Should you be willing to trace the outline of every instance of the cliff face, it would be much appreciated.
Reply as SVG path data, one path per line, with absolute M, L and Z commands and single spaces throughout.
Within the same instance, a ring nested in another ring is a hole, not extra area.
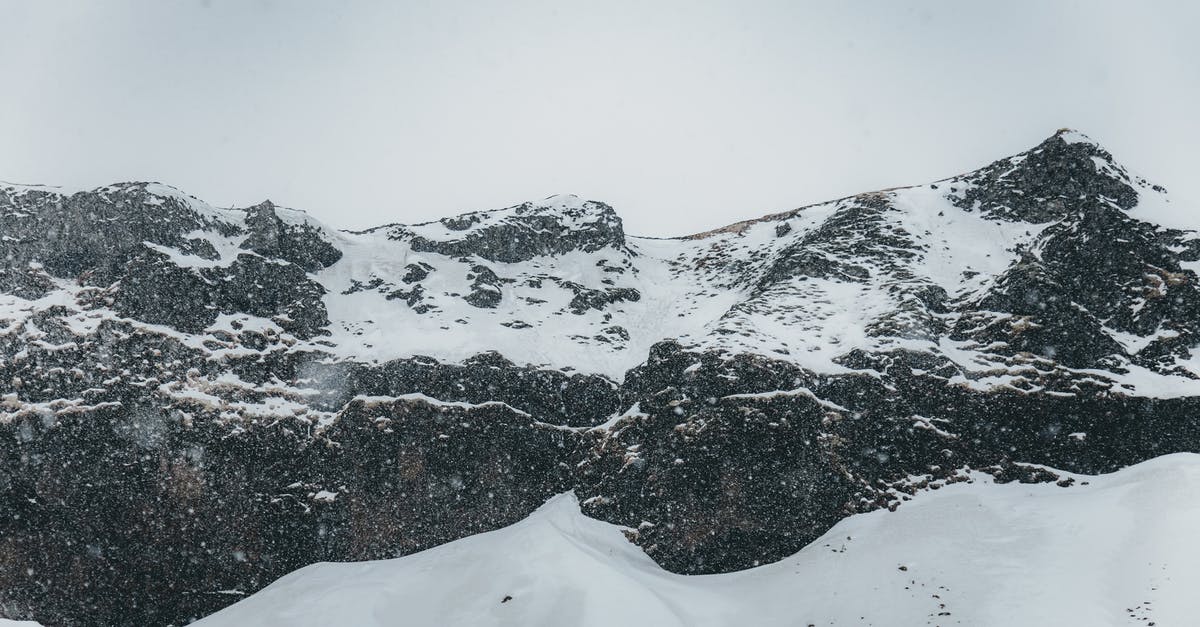
M 520 520 L 554 494 L 574 488 L 586 514 L 639 529 L 635 539 L 657 562 L 679 573 L 709 573 L 743 568 L 792 554 L 850 513 L 895 506 L 914 491 L 954 481 L 963 467 L 986 470 L 1003 480 L 1060 481 L 1027 462 L 1087 473 L 1105 472 L 1169 452 L 1199 450 L 1200 238 L 1160 189 L 1128 173 L 1105 150 L 1075 132 L 1060 132 L 1027 152 L 935 184 L 864 194 L 684 238 L 661 240 L 626 236 L 612 207 L 567 196 L 420 225 L 393 225 L 358 233 L 333 231 L 298 212 L 265 203 L 246 209 L 217 209 L 160 184 L 130 183 L 70 194 L 44 187 L 0 186 L 0 615 L 37 618 L 50 625 L 177 624 L 211 613 L 306 563 L 396 557 Z

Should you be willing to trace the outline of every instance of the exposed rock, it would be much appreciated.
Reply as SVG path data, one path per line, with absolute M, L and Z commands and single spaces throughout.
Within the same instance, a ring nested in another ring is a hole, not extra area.
M 1137 193 L 1133 186 L 1135 181 L 1124 169 L 1113 161 L 1112 155 L 1094 143 L 1069 130 L 1062 130 L 1033 149 L 1019 155 L 998 161 L 972 174 L 961 177 L 950 184 L 950 192 L 956 195 L 956 204 L 967 210 L 979 210 L 992 217 L 1036 223 L 1042 223 L 1065 217 L 1072 210 L 1089 210 L 1111 203 L 1123 210 L 1131 209 L 1137 202 Z M 961 194 L 956 185 L 970 184 Z
M 419 282 L 425 279 L 435 267 L 423 262 L 421 263 L 409 264 L 405 266 L 406 272 L 401 279 L 404 283 L 409 284 Z
M 287 224 L 276 214 L 276 206 L 269 200 L 247 209 L 246 225 L 249 231 L 248 235 L 241 245 L 243 249 L 252 250 L 264 256 L 284 259 L 296 264 L 308 272 L 314 272 L 334 264 L 342 257 L 342 252 L 324 239 L 316 228 L 307 223 Z
M 475 307 L 482 308 L 495 308 L 500 302 L 503 296 L 500 285 L 502 281 L 490 268 L 480 265 L 472 266 L 468 279 L 472 281 L 470 294 L 464 297 L 465 301 Z
M 510 209 L 466 215 L 440 221 L 448 232 L 444 239 L 414 233 L 408 229 L 397 229 L 392 236 L 396 238 L 411 238 L 412 250 L 423 252 L 433 252 L 452 257 L 476 256 L 492 261 L 510 263 L 525 261 L 541 256 L 562 254 L 574 250 L 593 252 L 606 247 L 621 248 L 625 243 L 621 220 L 609 205 L 592 201 L 580 201 L 573 197 L 554 197 L 543 203 L 526 203 Z
M 899 506 L 915 492 L 962 480 L 968 467 L 1005 480 L 1071 483 L 1043 467 L 1097 474 L 1173 451 L 1200 451 L 1200 372 L 1193 349 L 1200 343 L 1200 234 L 1139 221 L 1141 207 L 1163 191 L 1126 172 L 1100 147 L 1075 133 L 1059 133 L 1029 152 L 933 185 L 863 194 L 675 240 L 628 239 L 608 205 L 564 197 L 424 224 L 341 234 L 268 202 L 245 211 L 217 209 L 158 184 L 123 184 L 72 194 L 36 187 L 0 186 L 0 551 L 0 614 L 64 625 L 181 624 L 219 608 L 287 573 L 315 561 L 390 558 L 514 522 L 559 491 L 575 489 L 589 514 L 636 528 L 635 541 L 664 566 L 681 573 L 736 570 L 791 554 L 851 513 Z
M 625 301 L 637 301 L 641 299 L 641 295 L 638 290 L 630 288 L 606 288 L 602 290 L 589 289 L 575 283 L 567 282 L 562 284 L 575 294 L 569 305 L 571 312 L 577 315 L 581 315 L 589 310 L 602 310 L 609 304 Z

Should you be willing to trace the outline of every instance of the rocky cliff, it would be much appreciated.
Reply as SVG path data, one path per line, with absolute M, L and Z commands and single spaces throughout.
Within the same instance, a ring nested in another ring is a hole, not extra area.
M 1200 234 L 1161 189 L 1127 172 L 1105 149 L 1078 133 L 1062 131 L 1026 152 L 933 184 L 867 193 L 672 240 L 629 237 L 611 206 L 567 196 L 425 223 L 342 233 L 268 201 L 246 209 L 217 209 L 162 184 L 128 183 L 72 193 L 49 187 L 0 185 L 0 615 L 59 625 L 178 625 L 215 611 L 306 563 L 400 556 L 520 520 L 554 494 L 574 488 L 587 515 L 636 528 L 635 540 L 660 564 L 679 573 L 723 573 L 791 555 L 850 513 L 899 506 L 912 492 L 959 480 L 967 467 L 1007 480 L 1071 482 L 1037 465 L 1088 473 L 1109 471 L 1169 452 L 1200 450 Z

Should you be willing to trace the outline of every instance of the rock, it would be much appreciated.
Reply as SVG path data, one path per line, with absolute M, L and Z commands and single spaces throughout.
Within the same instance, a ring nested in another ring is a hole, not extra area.
M 471 286 L 471 292 L 463 299 L 473 306 L 480 308 L 494 308 L 502 301 L 503 293 L 500 287 L 501 280 L 490 268 L 480 265 L 472 266 L 468 279 L 472 281 Z
M 619 249 L 625 246 L 621 220 L 609 205 L 592 201 L 580 201 L 572 197 L 549 199 L 546 204 L 527 203 L 505 210 L 467 215 L 441 222 L 449 231 L 463 234 L 443 239 L 435 239 L 403 229 L 395 229 L 392 236 L 398 239 L 409 239 L 413 250 L 421 252 L 433 252 L 452 257 L 476 256 L 494 262 L 515 263 L 541 256 L 560 255 L 574 250 L 594 252 L 607 247 Z
M 667 569 L 688 573 L 724 572 L 784 558 L 853 513 L 899 506 L 908 495 L 965 480 L 967 468 L 1007 481 L 1073 483 L 1054 471 L 1104 473 L 1168 452 L 1200 450 L 1192 348 L 1200 342 L 1200 236 L 1139 221 L 1138 198 L 1162 191 L 1123 170 L 1102 147 L 1062 132 L 1032 150 L 934 185 L 864 194 L 675 240 L 628 240 L 609 206 L 564 196 L 430 223 L 340 234 L 270 202 L 242 211 L 216 209 L 163 185 L 129 182 L 70 195 L 35 187 L 0 186 L 0 533 L 0 605 L 6 614 L 56 624 L 182 624 L 237 599 L 204 591 L 257 590 L 288 572 L 317 561 L 391 558 L 515 522 L 555 493 L 574 489 L 589 514 L 639 530 L 630 537 Z M 1009 239 L 986 255 L 948 240 L 961 224 L 995 229 Z M 431 357 L 384 348 L 445 330 L 447 342 L 467 349 Z M 1174 398 L 1159 398 L 1137 386 L 1147 380 L 1173 386 Z M 607 373 L 596 365 L 627 358 L 629 365 Z
M 276 214 L 276 206 L 268 200 L 247 209 L 246 224 L 250 232 L 241 245 L 243 249 L 252 250 L 266 257 L 280 258 L 296 264 L 308 272 L 315 272 L 335 264 L 342 256 L 342 252 L 324 239 L 318 230 L 306 222 L 287 224 Z

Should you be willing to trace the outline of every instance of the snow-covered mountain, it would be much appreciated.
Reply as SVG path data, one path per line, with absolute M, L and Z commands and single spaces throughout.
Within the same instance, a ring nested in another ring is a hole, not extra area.
M 1065 490 L 1050 484 L 994 484 L 986 473 L 972 473 L 967 480 L 918 497 L 895 512 L 878 511 L 846 518 L 799 553 L 775 563 L 724 575 L 688 576 L 666 572 L 625 539 L 622 528 L 583 516 L 572 494 L 557 496 L 518 524 L 389 561 L 313 565 L 287 576 L 241 602 L 196 624 L 206 627 L 286 627 L 439 625 L 445 627 L 560 625 L 582 626 L 641 625 L 693 627 L 828 625 L 968 625 L 976 627 L 1190 625 L 1200 613 L 1200 542 L 1193 533 L 1200 523 L 1200 455 L 1178 453 L 1103 476 L 1069 475 L 1081 484 Z
M 979 470 L 1003 480 L 1073 482 L 1069 473 L 1106 473 L 1166 453 L 1200 450 L 1200 219 L 1078 132 L 1061 131 L 1027 152 L 933 184 L 867 193 L 670 240 L 627 236 L 614 209 L 566 195 L 417 225 L 389 225 L 361 232 L 336 231 L 295 210 L 264 203 L 244 209 L 218 209 L 161 183 L 126 183 L 77 192 L 42 186 L 0 185 L 0 442 L 0 615 L 59 624 L 177 624 L 211 613 L 294 569 L 318 561 L 392 558 L 519 521 L 555 494 L 574 489 L 587 515 L 635 529 L 634 539 L 656 563 L 679 573 L 725 573 L 790 556 L 853 513 L 894 507 L 917 491 Z

